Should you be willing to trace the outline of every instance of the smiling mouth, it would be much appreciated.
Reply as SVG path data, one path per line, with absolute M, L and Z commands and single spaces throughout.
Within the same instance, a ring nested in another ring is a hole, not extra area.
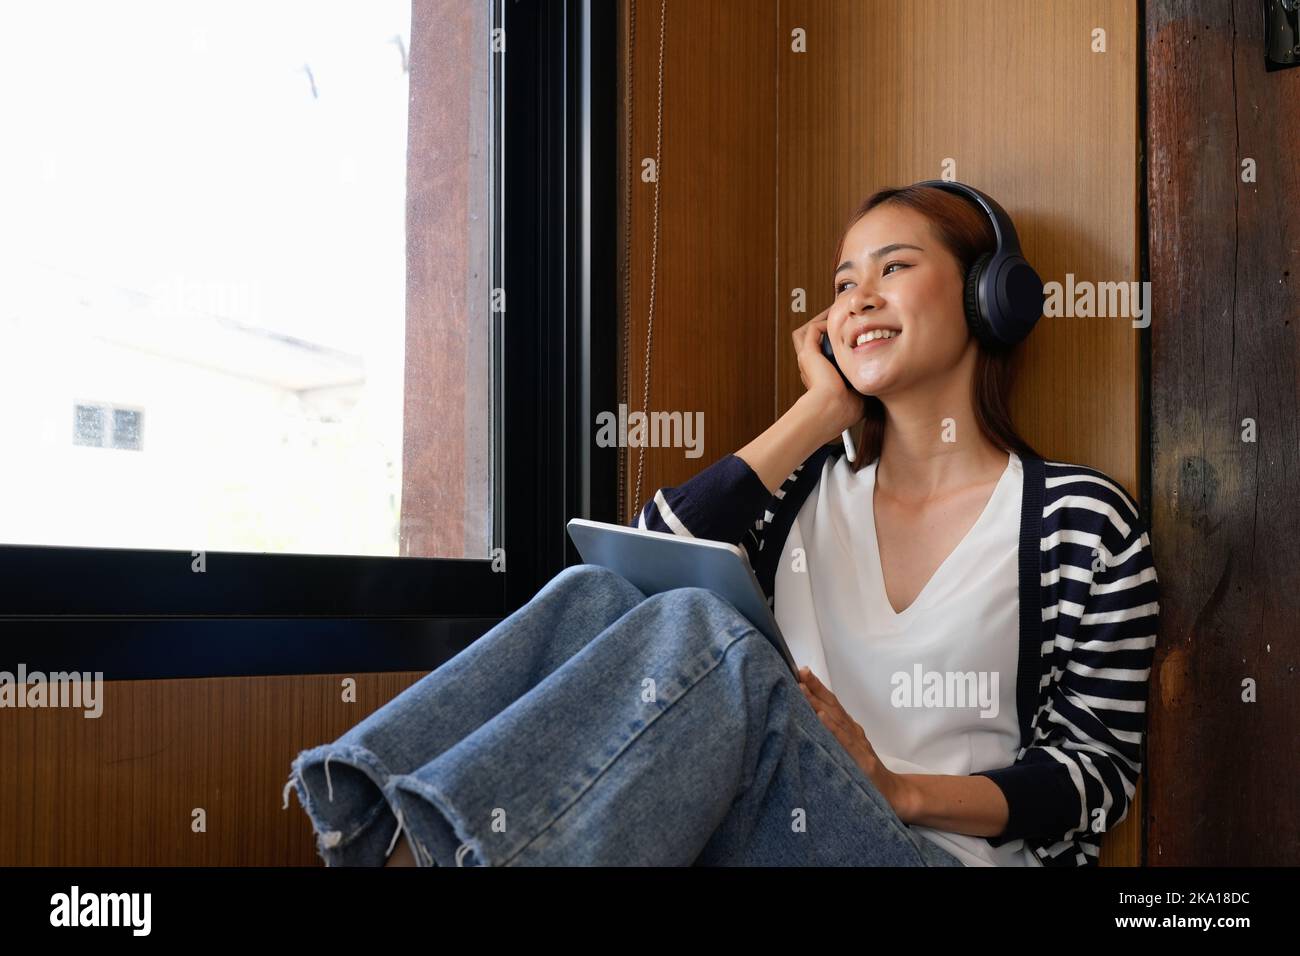
M 856 354 L 887 344 L 902 335 L 901 331 L 899 331 L 888 337 L 876 337 L 860 344 L 855 344 L 851 351 Z

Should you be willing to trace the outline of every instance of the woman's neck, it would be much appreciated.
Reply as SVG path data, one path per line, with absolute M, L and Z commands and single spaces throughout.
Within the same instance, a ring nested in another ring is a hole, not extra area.
M 876 487 L 897 500 L 916 503 L 942 498 L 949 494 L 997 479 L 1007 466 L 1008 454 L 989 441 L 980 430 L 970 401 L 959 402 L 947 401 L 941 395 L 885 402 L 885 422 L 880 456 L 876 466 Z

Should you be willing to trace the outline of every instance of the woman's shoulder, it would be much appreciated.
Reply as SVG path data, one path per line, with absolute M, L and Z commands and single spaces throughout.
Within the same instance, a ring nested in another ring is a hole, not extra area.
M 1115 533 L 1126 539 L 1146 534 L 1146 524 L 1138 503 L 1119 480 L 1099 468 L 1080 462 L 1043 458 L 1044 485 L 1044 516 L 1059 516 L 1059 523 L 1073 525 L 1096 525 L 1099 521 L 1109 524 Z

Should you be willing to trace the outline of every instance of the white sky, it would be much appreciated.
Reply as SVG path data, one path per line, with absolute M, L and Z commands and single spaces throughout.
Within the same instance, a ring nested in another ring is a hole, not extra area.
M 214 312 L 353 352 L 372 353 L 378 345 L 401 348 L 405 294 L 405 161 L 408 93 L 395 35 L 409 51 L 410 0 L 281 0 L 26 2 L 0 4 L 0 259 L 12 269 L 28 260 L 148 293 L 209 290 Z M 304 63 L 313 70 L 319 98 L 313 99 Z

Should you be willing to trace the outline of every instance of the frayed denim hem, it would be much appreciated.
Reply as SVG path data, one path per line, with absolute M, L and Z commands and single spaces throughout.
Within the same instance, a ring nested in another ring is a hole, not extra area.
M 327 866 L 384 866 L 403 832 L 409 840 L 418 866 L 453 866 L 480 865 L 487 857 L 480 841 L 467 831 L 455 810 L 431 786 L 409 775 L 392 773 L 372 751 L 354 744 L 328 744 L 305 750 L 293 761 L 290 777 L 284 787 L 282 809 L 288 809 L 290 789 L 294 790 L 313 827 L 318 854 Z

